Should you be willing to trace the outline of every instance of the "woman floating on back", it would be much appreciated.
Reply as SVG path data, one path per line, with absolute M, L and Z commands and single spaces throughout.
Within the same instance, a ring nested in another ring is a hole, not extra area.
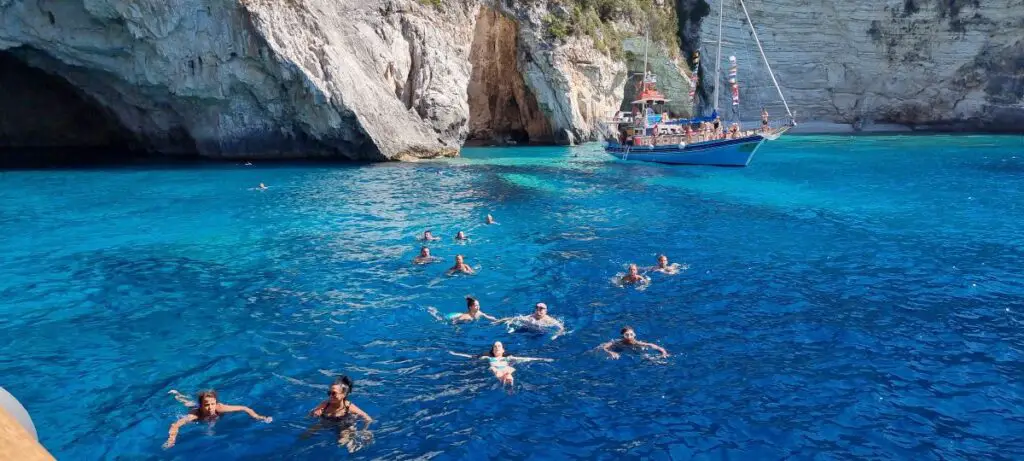
M 189 407 L 196 407 L 185 416 L 176 421 L 170 426 L 168 438 L 162 447 L 169 448 L 174 446 L 179 429 L 183 426 L 195 421 L 212 422 L 218 419 L 222 414 L 236 412 L 245 412 L 252 418 L 267 423 L 273 422 L 270 416 L 261 416 L 251 409 L 245 406 L 223 404 L 219 402 L 216 392 L 212 390 L 200 392 L 197 397 L 198 405 L 176 390 L 170 390 L 170 394 L 174 395 L 175 399 Z
M 341 376 L 330 386 L 327 399 L 322 402 L 310 411 L 310 416 L 319 418 L 320 422 L 310 428 L 306 434 L 310 434 L 328 425 L 335 426 L 339 429 L 338 438 L 339 445 L 345 446 L 350 453 L 355 451 L 361 446 L 357 446 L 357 438 L 363 440 L 371 439 L 372 435 L 369 431 L 369 425 L 374 421 L 371 417 L 347 399 L 353 388 L 353 380 L 347 376 Z M 365 422 L 362 437 L 357 437 L 357 422 L 359 418 Z
M 546 361 L 551 363 L 553 359 L 542 358 L 520 357 L 516 356 L 506 355 L 503 345 L 500 341 L 495 341 L 487 355 L 477 356 L 449 351 L 450 354 L 457 356 L 473 359 L 487 360 L 489 363 L 489 369 L 502 384 L 508 385 L 512 385 L 514 382 L 513 374 L 516 370 L 511 365 L 512 362 Z

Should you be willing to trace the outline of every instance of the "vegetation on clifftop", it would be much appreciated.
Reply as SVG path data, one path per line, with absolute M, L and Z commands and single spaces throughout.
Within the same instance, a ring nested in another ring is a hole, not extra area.
M 551 0 L 551 12 L 545 16 L 544 21 L 548 33 L 557 41 L 572 36 L 589 37 L 593 39 L 596 47 L 618 58 L 623 58 L 622 39 L 628 36 L 638 35 L 642 36 L 649 24 L 652 41 L 664 43 L 673 54 L 678 53 L 679 48 L 678 35 L 678 26 L 674 1 L 648 0 Z

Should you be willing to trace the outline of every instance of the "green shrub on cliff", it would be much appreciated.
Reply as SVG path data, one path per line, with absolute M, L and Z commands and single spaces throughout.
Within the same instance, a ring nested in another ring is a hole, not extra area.
M 651 41 L 664 43 L 675 57 L 679 50 L 678 25 L 674 1 L 643 0 L 555 0 L 550 3 L 561 6 L 559 10 L 568 12 L 568 18 L 550 13 L 544 17 L 544 23 L 550 36 L 557 40 L 562 40 L 570 36 L 590 37 L 597 48 L 617 58 L 622 58 L 622 39 L 628 35 L 643 35 L 647 27 L 650 27 Z

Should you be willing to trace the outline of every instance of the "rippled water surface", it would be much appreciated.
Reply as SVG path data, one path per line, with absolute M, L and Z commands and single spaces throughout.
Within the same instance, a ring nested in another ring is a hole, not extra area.
M 728 169 L 625 163 L 606 156 L 595 145 L 572 148 L 466 149 L 463 158 L 438 162 L 352 166 L 218 166 L 0 173 L 0 382 L 30 410 L 45 446 L 61 459 L 321 459 L 350 457 L 328 433 L 299 439 L 333 376 L 344 373 L 357 380 L 352 400 L 377 419 L 374 443 L 351 456 L 366 459 L 1024 459 L 1024 143 L 1020 137 L 790 137 L 764 147 L 748 169 Z M 480 297 L 484 312 L 500 316 L 525 313 L 542 300 L 571 332 L 560 339 L 514 333 L 483 323 L 452 327 L 434 320 L 426 310 L 460 311 L 466 294 Z M 229 403 L 245 404 L 276 419 L 267 425 L 240 414 L 183 429 L 176 447 L 162 451 L 168 425 L 185 410 L 166 394 L 172 388 L 189 393 L 212 387 Z M 519 365 L 513 390 L 503 390 L 483 365 L 447 354 L 447 350 L 481 353 L 498 339 L 513 353 L 557 360 Z M 665 364 L 631 355 L 615 362 L 592 350 L 627 324 L 673 353 Z M 661 251 L 690 268 L 675 276 L 654 275 L 647 290 L 618 288 L 609 281 L 631 261 L 650 266 Z M 444 263 L 414 267 L 418 234 L 428 228 L 445 239 L 429 246 Z M 443 274 L 455 253 L 463 253 L 479 274 L 450 278 Z M 450 238 L 461 229 L 472 239 L 460 246 Z M 482 225 L 489 212 L 500 225 Z

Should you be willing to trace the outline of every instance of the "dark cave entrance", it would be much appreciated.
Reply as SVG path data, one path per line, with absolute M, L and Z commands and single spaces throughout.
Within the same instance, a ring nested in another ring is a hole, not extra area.
M 0 50 L 0 168 L 32 168 L 94 165 L 126 162 L 141 159 L 147 154 L 141 143 L 121 123 L 113 113 L 66 80 L 29 65 L 20 59 L 16 53 L 30 50 L 22 49 Z

